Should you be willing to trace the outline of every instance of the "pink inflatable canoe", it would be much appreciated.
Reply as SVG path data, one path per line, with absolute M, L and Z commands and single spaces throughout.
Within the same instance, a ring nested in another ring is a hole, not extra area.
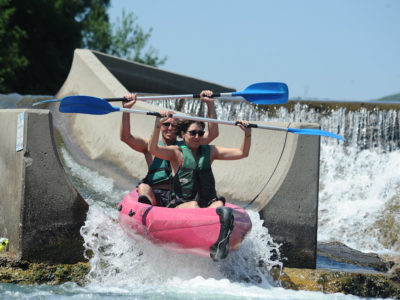
M 138 195 L 136 190 L 126 195 L 118 205 L 119 215 L 118 219 L 121 227 L 131 238 L 138 239 L 144 237 L 155 244 L 163 246 L 169 249 L 183 253 L 189 253 L 212 258 L 216 260 L 225 258 L 230 252 L 238 249 L 245 237 L 252 227 L 251 221 L 246 211 L 239 207 L 228 203 L 222 208 L 213 208 L 181 209 L 152 206 L 137 202 Z

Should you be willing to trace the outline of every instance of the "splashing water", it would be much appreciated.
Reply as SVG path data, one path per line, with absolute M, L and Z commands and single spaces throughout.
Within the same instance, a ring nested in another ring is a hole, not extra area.
M 400 229 L 400 222 L 398 218 L 400 211 L 400 179 L 399 175 L 400 165 L 400 151 L 391 152 L 383 154 L 370 150 L 357 151 L 354 147 L 347 149 L 326 145 L 322 150 L 321 156 L 325 158 L 321 163 L 321 178 L 319 208 L 319 240 L 338 240 L 349 246 L 365 252 L 373 251 L 380 253 L 400 253 L 399 235 Z
M 115 208 L 117 204 L 123 196 L 129 192 L 129 191 L 117 189 L 114 185 L 113 179 L 107 178 L 88 168 L 80 165 L 75 161 L 63 145 L 60 149 L 61 158 L 66 169 L 68 175 L 75 188 L 78 190 L 89 205 L 96 205 L 104 209 L 107 213 L 115 218 L 117 218 L 118 213 Z
M 272 253 L 278 251 L 277 247 L 272 241 L 266 229 L 261 224 L 260 220 L 255 220 L 254 228 L 238 251 L 232 253 L 222 262 L 216 263 L 207 258 L 175 253 L 153 245 L 144 239 L 139 242 L 131 239 L 124 233 L 117 222 L 97 207 L 91 205 L 85 225 L 80 231 L 85 241 L 86 252 L 91 254 L 90 260 L 91 268 L 89 278 L 92 283 L 101 284 L 114 284 L 140 286 L 167 284 L 171 282 L 190 280 L 199 276 L 216 280 L 228 279 L 233 282 L 242 282 L 255 284 L 270 288 L 272 280 L 268 271 L 274 266 L 281 264 L 272 260 Z M 251 217 L 253 220 L 258 218 L 257 214 L 253 212 Z
M 92 283 L 101 284 L 113 284 L 117 282 L 122 285 L 155 285 L 166 284 L 170 287 L 170 281 L 189 280 L 199 276 L 216 280 L 228 279 L 233 282 L 253 283 L 265 287 L 270 287 L 273 281 L 270 277 L 269 272 L 273 267 L 281 270 L 282 264 L 279 260 L 279 246 L 274 243 L 256 212 L 249 211 L 249 215 L 252 221 L 253 227 L 238 251 L 232 253 L 222 262 L 216 263 L 207 258 L 175 253 L 154 245 L 143 239 L 139 242 L 131 239 L 123 231 L 118 224 L 116 207 L 123 194 L 129 192 L 115 190 L 111 179 L 105 178 L 93 171 L 76 163 L 66 150 L 62 148 L 63 161 L 75 185 L 89 202 L 90 206 L 85 224 L 81 229 L 81 235 L 83 236 L 86 256 L 90 260 L 91 270 L 88 277 Z M 97 193 L 103 195 L 102 200 L 97 197 Z M 77 183 L 85 181 L 84 185 Z
M 230 253 L 227 259 L 217 263 L 208 258 L 175 253 L 154 245 L 143 239 L 139 242 L 128 237 L 120 227 L 117 221 L 117 204 L 126 191 L 120 191 L 113 188 L 113 182 L 91 170 L 76 163 L 64 148 L 62 153 L 65 166 L 76 186 L 88 201 L 90 206 L 85 224 L 81 229 L 81 234 L 84 239 L 85 254 L 91 264 L 91 269 L 87 277 L 89 284 L 83 288 L 68 284 L 59 287 L 61 295 L 70 294 L 77 298 L 98 297 L 104 299 L 126 298 L 167 299 L 233 299 L 357 299 L 360 298 L 341 294 L 325 295 L 321 293 L 301 291 L 292 291 L 277 287 L 270 275 L 271 268 L 281 269 L 279 246 L 274 243 L 256 212 L 248 211 L 254 226 L 237 252 Z M 38 293 L 44 297 L 46 292 L 43 287 Z

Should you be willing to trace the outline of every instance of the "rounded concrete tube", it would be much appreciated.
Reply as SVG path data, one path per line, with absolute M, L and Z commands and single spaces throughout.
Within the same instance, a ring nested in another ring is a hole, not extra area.
M 9 238 L 9 245 L 7 249 L 1 252 L 1 256 L 5 255 L 15 260 L 22 260 L 55 263 L 74 263 L 83 260 L 83 240 L 80 234 L 80 228 L 85 223 L 88 205 L 71 184 L 63 168 L 58 155 L 53 135 L 53 127 L 52 116 L 48 110 L 17 109 L 13 110 L 0 110 L 0 186 L 0 236 Z
M 245 205 L 258 196 L 251 208 L 258 211 L 272 237 L 281 244 L 281 256 L 288 258 L 283 262 L 287 266 L 314 268 L 316 263 L 320 137 L 316 136 L 307 136 L 272 130 L 253 129 L 252 144 L 249 157 L 236 161 L 216 161 L 213 166 L 218 194 Z M 148 93 L 171 94 L 189 94 L 207 89 L 217 92 L 232 91 L 232 89 L 215 84 L 121 59 L 94 51 L 76 49 L 69 75 L 56 97 L 60 98 L 70 95 L 87 95 L 103 98 L 120 97 L 131 91 Z M 145 176 L 147 169 L 143 154 L 134 151 L 120 140 L 121 113 L 116 112 L 101 116 L 77 114 L 59 114 L 57 103 L 50 106 L 53 113 L 55 125 L 60 131 L 68 149 L 79 163 L 90 167 L 102 174 L 115 179 L 114 183 L 128 190 L 134 189 L 137 181 Z M 235 126 L 220 125 L 220 135 L 213 143 L 229 147 L 239 147 L 243 139 L 243 132 Z M 154 117 L 139 115 L 131 115 L 131 129 L 137 136 L 150 137 L 154 124 Z M 274 126 L 299 128 L 319 128 L 318 124 L 282 123 L 273 123 Z M 139 101 L 134 108 L 151 111 L 159 111 L 160 107 Z

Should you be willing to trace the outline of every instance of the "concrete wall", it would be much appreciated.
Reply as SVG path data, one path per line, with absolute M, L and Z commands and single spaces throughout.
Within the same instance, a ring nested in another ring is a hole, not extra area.
M 97 51 L 92 51 L 92 52 L 114 77 L 129 91 L 164 94 L 188 94 L 199 93 L 203 90 L 207 89 L 216 92 L 231 92 L 235 91 L 234 89 L 206 81 L 163 70 L 158 68 L 135 62 L 117 58 Z
M 289 266 L 296 264 L 300 267 L 315 267 L 319 169 L 319 152 L 320 142 L 318 136 L 304 136 L 278 131 L 254 129 L 250 154 L 248 158 L 238 161 L 216 161 L 213 166 L 218 194 L 237 201 L 244 205 L 260 193 L 252 208 L 257 210 L 264 219 L 271 235 L 283 245 L 282 254 L 289 259 L 284 263 Z M 210 88 L 210 83 L 164 71 L 87 50 L 76 49 L 70 72 L 67 79 L 57 95 L 58 99 L 70 95 L 89 95 L 103 98 L 112 97 L 121 97 L 129 91 L 155 92 L 174 94 L 195 92 L 205 88 L 225 91 L 233 89 L 214 85 Z M 57 126 L 61 132 L 68 148 L 78 162 L 95 169 L 103 174 L 114 178 L 116 183 L 133 190 L 134 179 L 141 178 L 146 174 L 147 168 L 142 154 L 132 150 L 119 139 L 121 113 L 113 113 L 102 116 L 75 114 L 70 115 L 58 113 L 56 104 L 52 108 Z M 229 147 L 239 147 L 243 138 L 243 133 L 239 128 L 220 124 L 220 135 L 213 143 Z M 154 125 L 154 117 L 132 115 L 131 128 L 138 136 L 149 137 Z M 274 126 L 301 128 L 318 128 L 318 124 L 280 123 L 273 123 Z M 138 101 L 134 108 L 159 111 L 159 107 Z M 127 86 L 122 85 L 116 76 Z M 189 88 L 185 89 L 187 83 Z
M 54 141 L 52 117 L 48 110 L 39 110 L 19 109 L 17 110 L 0 110 L 0 224 L 0 236 L 9 238 L 9 245 L 6 251 L 2 251 L 0 255 L 7 256 L 15 260 L 41 261 L 56 263 L 71 263 L 83 260 L 83 240 L 79 232 L 80 228 L 86 219 L 87 205 L 71 184 L 64 171 L 59 159 Z M 17 152 L 16 142 L 20 142 L 23 149 Z M 22 117 L 18 124 L 18 116 Z M 18 130 L 16 124 L 20 125 Z
M 280 249 L 283 255 L 290 259 L 284 264 L 289 267 L 299 267 L 316 268 L 316 262 L 318 217 L 319 164 L 320 153 L 319 152 L 320 138 L 316 136 L 299 135 L 298 141 L 292 163 L 279 189 L 271 198 L 264 208 L 260 211 L 260 215 L 274 240 L 281 244 Z

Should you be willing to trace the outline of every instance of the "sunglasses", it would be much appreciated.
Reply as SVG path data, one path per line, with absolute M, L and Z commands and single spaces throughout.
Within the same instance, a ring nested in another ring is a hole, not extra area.
M 203 130 L 195 131 L 197 130 L 195 130 L 188 131 L 189 134 L 194 137 L 195 136 L 198 134 L 200 138 L 201 137 L 205 134 L 205 131 Z
M 177 127 L 173 124 L 169 122 L 165 122 L 167 123 L 163 123 L 161 124 L 167 128 L 169 128 L 169 126 L 173 126 L 171 127 L 173 128 Z

